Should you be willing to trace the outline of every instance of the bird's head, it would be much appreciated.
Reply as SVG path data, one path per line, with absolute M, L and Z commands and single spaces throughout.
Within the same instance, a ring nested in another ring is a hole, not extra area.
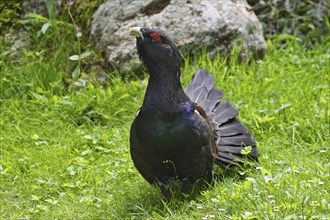
M 137 48 L 139 56 L 142 62 L 146 64 L 146 65 L 149 70 L 153 67 L 159 67 L 163 65 L 178 68 L 180 67 L 181 57 L 178 50 L 176 46 L 164 32 L 160 30 L 156 30 L 145 28 L 138 27 L 134 27 L 130 29 L 130 34 L 136 37 L 137 41 Z

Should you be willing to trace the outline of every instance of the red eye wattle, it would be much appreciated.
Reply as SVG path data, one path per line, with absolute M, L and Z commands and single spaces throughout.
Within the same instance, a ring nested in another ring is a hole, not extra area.
M 152 38 L 156 41 L 158 42 L 162 42 L 161 37 L 159 34 L 155 33 L 151 33 L 150 36 Z

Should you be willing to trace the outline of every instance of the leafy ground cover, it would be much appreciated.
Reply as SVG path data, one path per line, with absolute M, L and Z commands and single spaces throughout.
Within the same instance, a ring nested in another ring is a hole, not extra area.
M 276 42 L 268 42 L 269 50 L 264 60 L 254 61 L 249 64 L 237 64 L 234 57 L 229 62 L 217 57 L 211 61 L 204 53 L 186 59 L 182 69 L 184 86 L 188 83 L 193 73 L 200 68 L 204 68 L 216 77 L 216 86 L 225 92 L 225 98 L 240 110 L 240 119 L 246 125 L 257 141 L 261 153 L 260 164 L 256 169 L 239 169 L 229 174 L 217 168 L 215 185 L 195 196 L 187 196 L 183 199 L 175 198 L 168 204 L 163 202 L 159 190 L 149 185 L 137 172 L 130 158 L 128 141 L 130 125 L 142 101 L 147 81 L 138 79 L 123 80 L 114 74 L 106 88 L 88 82 L 86 87 L 71 92 L 66 89 L 62 81 L 64 71 L 56 60 L 42 58 L 42 54 L 33 53 L 28 59 L 19 64 L 8 61 L 1 61 L 1 109 L 0 138 L 1 148 L 0 171 L 0 196 L 1 218 L 6 219 L 254 219 L 330 219 L 330 194 L 329 103 L 330 44 L 321 44 L 307 48 L 292 40 L 280 48 Z

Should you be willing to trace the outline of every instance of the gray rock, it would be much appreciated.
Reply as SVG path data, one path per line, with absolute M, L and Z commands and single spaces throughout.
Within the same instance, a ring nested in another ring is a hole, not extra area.
M 181 50 L 190 52 L 205 48 L 212 52 L 218 50 L 227 54 L 238 42 L 242 47 L 242 51 L 241 56 L 244 60 L 248 60 L 250 55 L 258 59 L 263 57 L 267 48 L 267 45 L 263 37 L 263 32 L 261 24 L 249 5 L 243 0 L 146 0 L 142 1 L 128 0 L 112 0 L 100 6 L 93 16 L 91 31 L 91 37 L 99 47 L 106 48 L 109 56 L 108 61 L 115 65 L 119 69 L 130 67 L 132 63 L 138 62 L 135 47 L 135 39 L 129 35 L 129 29 L 134 26 L 164 29 Z

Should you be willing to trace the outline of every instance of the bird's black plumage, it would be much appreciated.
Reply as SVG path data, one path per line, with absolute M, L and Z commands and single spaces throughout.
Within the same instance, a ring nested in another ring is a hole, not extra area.
M 223 167 L 227 167 L 241 161 L 243 157 L 241 151 L 247 146 L 251 146 L 251 152 L 247 155 L 251 158 L 257 159 L 258 153 L 255 142 L 244 126 L 237 120 L 238 111 L 228 103 L 220 100 L 224 93 L 213 86 L 214 78 L 204 70 L 200 70 L 196 73 L 188 86 L 183 91 L 180 80 L 180 68 L 181 58 L 176 47 L 163 31 L 143 28 L 132 28 L 130 32 L 137 37 L 137 46 L 139 57 L 146 66 L 150 74 L 149 80 L 143 103 L 132 125 L 130 133 L 130 148 L 133 161 L 136 167 L 141 174 L 149 183 L 158 185 L 166 199 L 170 200 L 169 185 L 171 181 L 178 180 L 183 183 L 184 188 L 202 180 L 208 183 L 212 182 L 212 168 L 214 162 Z

